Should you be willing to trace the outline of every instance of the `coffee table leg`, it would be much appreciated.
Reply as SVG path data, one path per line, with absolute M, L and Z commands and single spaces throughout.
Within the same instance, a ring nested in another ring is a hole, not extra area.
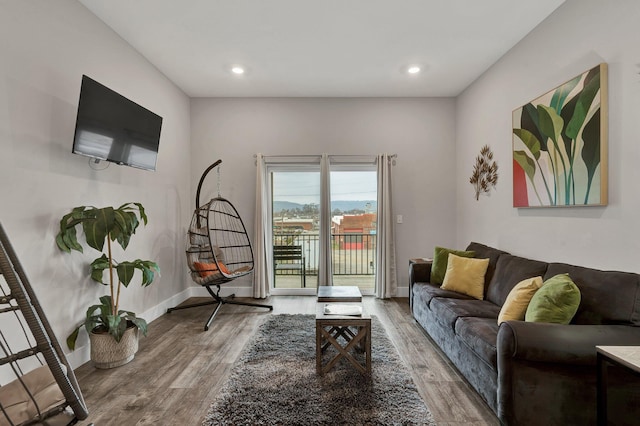
M 322 339 L 321 326 L 316 320 L 316 370 L 317 374 L 322 375 Z
M 365 325 L 366 334 L 365 338 L 366 342 L 365 344 L 366 346 L 365 350 L 366 352 L 365 356 L 367 375 L 371 375 L 372 364 L 371 353 L 371 342 L 372 338 L 371 331 L 371 324 L 370 321 L 366 327 Z

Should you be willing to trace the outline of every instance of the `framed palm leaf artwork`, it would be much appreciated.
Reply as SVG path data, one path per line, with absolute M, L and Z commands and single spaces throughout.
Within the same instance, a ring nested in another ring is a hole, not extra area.
M 579 75 L 540 97 L 513 111 L 513 207 L 603 206 L 607 204 L 607 64 L 603 63 Z

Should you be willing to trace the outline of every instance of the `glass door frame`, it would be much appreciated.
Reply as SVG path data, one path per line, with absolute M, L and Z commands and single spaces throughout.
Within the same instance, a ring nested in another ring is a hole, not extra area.
M 355 162 L 348 158 L 337 162 L 332 162 L 330 165 L 330 172 L 374 172 L 376 175 L 376 204 L 377 202 L 377 167 L 375 162 Z M 377 281 L 376 277 L 378 268 L 377 267 L 377 244 L 374 253 L 374 264 L 375 272 L 373 275 L 374 285 L 372 289 L 363 289 L 358 286 L 363 295 L 375 295 L 376 291 Z M 333 186 L 333 181 L 330 179 L 330 193 Z M 333 200 L 330 195 L 330 202 Z M 377 230 L 377 224 L 376 226 L 376 232 Z
M 273 259 L 273 239 L 274 235 L 273 222 L 274 218 L 273 209 L 273 172 L 314 172 L 321 173 L 320 160 L 320 156 L 305 157 L 307 156 L 289 160 L 288 162 L 266 163 L 266 170 L 269 181 L 267 190 L 270 207 L 268 213 L 268 228 L 266 231 L 270 237 L 271 241 L 271 246 L 269 250 L 271 258 L 268 263 L 270 266 L 271 282 L 269 292 L 272 295 L 315 295 L 317 291 L 316 287 L 298 288 L 276 288 Z M 352 159 L 345 159 L 330 164 L 330 172 L 357 172 L 359 171 L 376 172 L 377 170 L 375 162 L 348 161 Z M 376 275 L 378 269 L 374 264 L 375 269 L 373 289 L 361 289 L 362 295 L 375 295 L 377 283 Z M 377 244 L 374 253 L 374 262 L 377 262 Z M 317 184 L 320 185 L 321 176 Z M 320 198 L 317 203 L 320 204 Z
M 273 222 L 274 218 L 273 211 L 273 172 L 283 172 L 281 173 L 292 172 L 315 172 L 320 173 L 320 156 L 316 162 L 308 161 L 305 162 L 266 164 L 266 169 L 269 182 L 267 190 L 270 203 L 270 207 L 268 212 L 269 224 L 267 232 L 271 239 L 271 245 L 269 253 L 271 253 L 270 270 L 272 278 L 269 293 L 272 295 L 295 295 L 299 296 L 308 295 L 316 295 L 317 291 L 316 287 L 296 288 L 275 288 L 275 266 L 273 263 L 273 239 L 274 235 Z M 320 180 L 318 180 L 318 188 L 320 185 Z M 317 203 L 320 204 L 320 198 Z

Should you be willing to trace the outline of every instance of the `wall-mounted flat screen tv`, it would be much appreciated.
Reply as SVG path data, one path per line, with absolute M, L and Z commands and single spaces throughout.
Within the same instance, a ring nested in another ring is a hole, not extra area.
M 147 170 L 155 170 L 156 166 L 162 122 L 163 118 L 83 74 L 82 80 L 73 147 L 73 153 L 88 156 L 99 160 L 103 160 Z

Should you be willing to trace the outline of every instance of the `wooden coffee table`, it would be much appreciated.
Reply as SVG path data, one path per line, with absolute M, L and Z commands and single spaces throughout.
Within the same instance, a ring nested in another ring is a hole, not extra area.
M 316 366 L 317 374 L 323 375 L 332 369 L 340 359 L 344 358 L 363 374 L 371 375 L 371 318 L 364 310 L 360 316 L 334 315 L 324 313 L 324 307 L 326 303 L 321 302 L 316 305 Z M 325 366 L 322 361 L 322 355 L 329 347 L 334 347 L 338 352 Z M 364 353 L 364 364 L 360 363 L 352 354 L 355 350 Z

